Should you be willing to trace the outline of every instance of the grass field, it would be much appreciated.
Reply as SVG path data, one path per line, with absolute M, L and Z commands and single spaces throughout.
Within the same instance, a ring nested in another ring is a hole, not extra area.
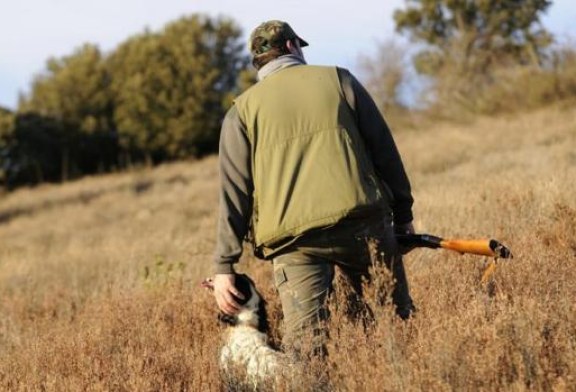
M 471 123 L 421 125 L 415 129 L 397 131 L 396 138 L 414 187 L 416 230 L 447 237 L 493 237 L 510 246 L 516 258 L 500 262 L 489 289 L 479 279 L 488 260 L 478 256 L 462 255 L 440 250 L 415 250 L 405 258 L 413 297 L 420 312 L 408 323 L 394 319 L 388 306 L 378 310 L 376 327 L 369 334 L 336 315 L 332 322 L 328 364 L 330 389 L 338 391 L 576 390 L 576 111 L 555 107 L 517 117 L 480 118 Z M 0 390 L 13 391 L 215 391 L 221 388 L 216 359 L 222 331 L 216 320 L 216 306 L 209 294 L 198 287 L 201 278 L 210 275 L 217 207 L 217 158 L 211 156 L 199 162 L 169 164 L 152 170 L 88 178 L 59 186 L 49 185 L 0 196 Z M 281 322 L 269 264 L 255 261 L 247 252 L 239 267 L 253 276 L 270 303 L 274 339 L 279 339 Z M 299 390 L 308 390 L 309 375 L 299 380 Z

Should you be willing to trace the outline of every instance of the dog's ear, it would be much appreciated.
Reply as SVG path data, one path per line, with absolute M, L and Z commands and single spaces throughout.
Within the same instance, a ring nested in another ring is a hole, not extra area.
M 265 333 L 266 333 L 270 330 L 270 326 L 268 320 L 266 306 L 266 302 L 261 296 L 260 300 L 257 313 L 258 315 L 258 324 L 257 328 L 260 332 Z
M 252 297 L 252 293 L 251 286 L 253 286 L 253 282 L 247 275 L 243 274 L 236 274 L 235 279 L 235 288 L 245 297 L 242 299 L 235 296 L 234 297 L 237 303 L 241 305 L 245 305 Z
M 222 323 L 232 326 L 236 326 L 238 322 L 238 320 L 236 316 L 226 315 L 228 314 L 223 313 L 219 313 L 218 316 L 218 320 Z
M 213 278 L 207 278 L 203 280 L 200 285 L 204 288 L 212 291 L 214 289 Z

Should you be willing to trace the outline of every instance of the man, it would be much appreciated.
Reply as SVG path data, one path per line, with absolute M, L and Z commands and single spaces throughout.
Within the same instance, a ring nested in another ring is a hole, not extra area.
M 284 315 L 284 346 L 298 350 L 303 332 L 318 329 L 319 323 L 327 317 L 325 303 L 331 289 L 335 266 L 339 268 L 360 296 L 362 278 L 370 278 L 375 254 L 383 257 L 386 265 L 392 270 L 396 283 L 392 296 L 398 315 L 405 320 L 414 309 L 409 293 L 401 255 L 393 232 L 412 233 L 412 199 L 410 184 L 389 129 L 366 90 L 346 69 L 307 65 L 301 48 L 309 45 L 284 21 L 267 21 L 252 31 L 249 44 L 259 82 L 238 97 L 223 121 L 220 143 L 220 208 L 214 285 L 217 304 L 224 313 L 233 314 L 240 309 L 235 297 L 242 298 L 234 285 L 234 265 L 242 254 L 242 240 L 250 234 L 257 255 L 273 261 L 274 276 Z M 376 244 L 375 252 L 370 251 L 368 243 Z

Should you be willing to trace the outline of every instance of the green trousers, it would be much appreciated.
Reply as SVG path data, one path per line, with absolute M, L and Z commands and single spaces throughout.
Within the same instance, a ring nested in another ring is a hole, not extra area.
M 327 332 L 322 328 L 322 323 L 328 318 L 327 299 L 331 292 L 336 268 L 338 268 L 352 290 L 347 297 L 350 303 L 348 308 L 357 316 L 364 317 L 366 308 L 360 305 L 362 296 L 362 281 L 373 281 L 374 264 L 380 260 L 392 273 L 395 283 L 392 293 L 392 299 L 398 316 L 404 319 L 409 317 L 414 308 L 410 294 L 400 251 L 394 235 L 390 217 L 374 219 L 349 219 L 336 226 L 306 234 L 273 258 L 275 284 L 280 297 L 284 318 L 283 344 L 286 350 L 301 351 L 302 336 L 312 336 L 312 349 L 322 349 Z

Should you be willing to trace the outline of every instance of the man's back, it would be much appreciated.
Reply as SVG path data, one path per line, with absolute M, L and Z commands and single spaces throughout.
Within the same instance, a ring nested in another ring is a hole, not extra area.
M 246 132 L 252 146 L 252 166 L 254 186 L 254 224 L 256 244 L 268 246 L 303 233 L 311 229 L 334 224 L 346 216 L 386 208 L 382 192 L 358 129 L 354 116 L 342 93 L 336 67 L 297 65 L 277 71 L 254 86 L 236 100 L 236 105 L 240 119 L 246 128 Z
M 249 121 L 257 119 L 256 123 L 244 122 L 248 132 L 248 137 L 252 139 L 255 132 L 264 131 L 262 135 L 257 135 L 262 143 L 269 141 L 275 144 L 283 139 L 288 140 L 293 137 L 306 133 L 314 132 L 318 129 L 332 128 L 337 126 L 339 105 L 342 95 L 340 89 L 336 67 L 313 66 L 301 64 L 279 70 L 268 76 L 250 88 L 235 100 L 241 119 Z M 282 135 L 275 131 L 281 127 Z

